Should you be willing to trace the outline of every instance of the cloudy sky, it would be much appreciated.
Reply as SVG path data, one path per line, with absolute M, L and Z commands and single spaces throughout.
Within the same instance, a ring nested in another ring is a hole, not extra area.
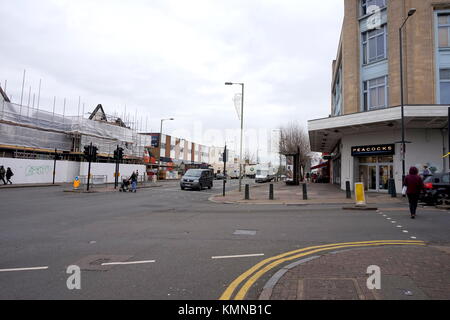
M 63 113 L 63 98 L 67 100 L 66 114 L 77 115 L 79 96 L 84 104 L 86 113 L 101 103 L 108 114 L 124 115 L 125 107 L 131 122 L 137 113 L 141 128 L 159 133 L 160 118 L 175 117 L 175 121 L 165 123 L 165 131 L 200 143 L 222 145 L 226 139 L 230 145 L 238 146 L 240 125 L 233 101 L 234 95 L 240 91 L 240 86 L 224 86 L 226 81 L 245 82 L 245 125 L 248 135 L 258 137 L 248 139 L 246 148 L 255 153 L 259 146 L 261 154 L 267 150 L 267 138 L 262 134 L 294 120 L 306 126 L 306 120 L 328 116 L 330 109 L 331 64 L 336 55 L 343 15 L 343 0 L 308 1 L 302 0 L 126 0 L 16 0 L 2 2 L 0 9 L 0 81 L 3 87 L 7 79 L 7 92 L 13 96 L 13 102 L 20 102 L 23 69 L 27 69 L 24 103 L 28 103 L 29 87 L 36 98 L 40 79 L 42 79 L 41 108 L 51 111 L 53 107 L 53 96 L 57 97 L 56 112 Z

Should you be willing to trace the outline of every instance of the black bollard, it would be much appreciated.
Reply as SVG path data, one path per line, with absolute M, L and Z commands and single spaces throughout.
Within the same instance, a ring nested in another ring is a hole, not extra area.
M 303 185 L 303 200 L 308 200 L 307 191 L 307 185 L 305 182 Z
M 389 179 L 389 193 L 390 193 L 392 198 L 396 198 L 397 196 L 395 181 L 394 179 Z
M 270 200 L 274 200 L 274 185 L 272 184 L 270 184 L 269 193 L 269 198 Z
M 346 183 L 346 197 L 347 199 L 351 199 L 351 190 L 350 183 L 348 180 Z
M 245 186 L 245 200 L 250 200 L 250 191 L 249 189 L 250 187 L 247 183 Z

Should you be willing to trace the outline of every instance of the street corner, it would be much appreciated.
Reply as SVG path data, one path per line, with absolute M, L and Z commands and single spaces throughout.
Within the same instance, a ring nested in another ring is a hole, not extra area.
M 304 259 L 298 260 L 274 274 L 261 291 L 259 295 L 259 300 L 446 300 L 450 299 L 450 246 L 426 246 L 411 243 L 407 246 L 397 244 L 358 248 L 345 248 Z

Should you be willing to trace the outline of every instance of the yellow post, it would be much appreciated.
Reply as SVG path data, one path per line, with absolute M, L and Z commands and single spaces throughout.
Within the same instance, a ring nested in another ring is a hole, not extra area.
M 366 200 L 365 195 L 364 184 L 362 183 L 355 183 L 355 193 L 356 205 L 358 206 L 362 206 L 366 205 Z
M 77 176 L 74 181 L 73 183 L 73 187 L 74 189 L 78 189 L 80 185 L 80 181 L 78 176 Z

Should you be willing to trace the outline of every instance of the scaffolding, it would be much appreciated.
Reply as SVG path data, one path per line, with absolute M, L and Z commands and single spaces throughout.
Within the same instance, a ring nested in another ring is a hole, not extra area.
M 118 146 L 123 148 L 125 157 L 143 158 L 145 146 L 151 146 L 151 137 L 139 134 L 136 126 L 133 128 L 121 126 L 113 121 L 100 121 L 90 120 L 80 116 L 68 116 L 46 111 L 41 109 L 17 104 L 9 102 L 4 96 L 0 95 L 0 145 L 52 150 L 56 149 L 68 152 L 83 152 L 83 146 L 90 144 L 97 146 L 100 154 L 111 157 Z

